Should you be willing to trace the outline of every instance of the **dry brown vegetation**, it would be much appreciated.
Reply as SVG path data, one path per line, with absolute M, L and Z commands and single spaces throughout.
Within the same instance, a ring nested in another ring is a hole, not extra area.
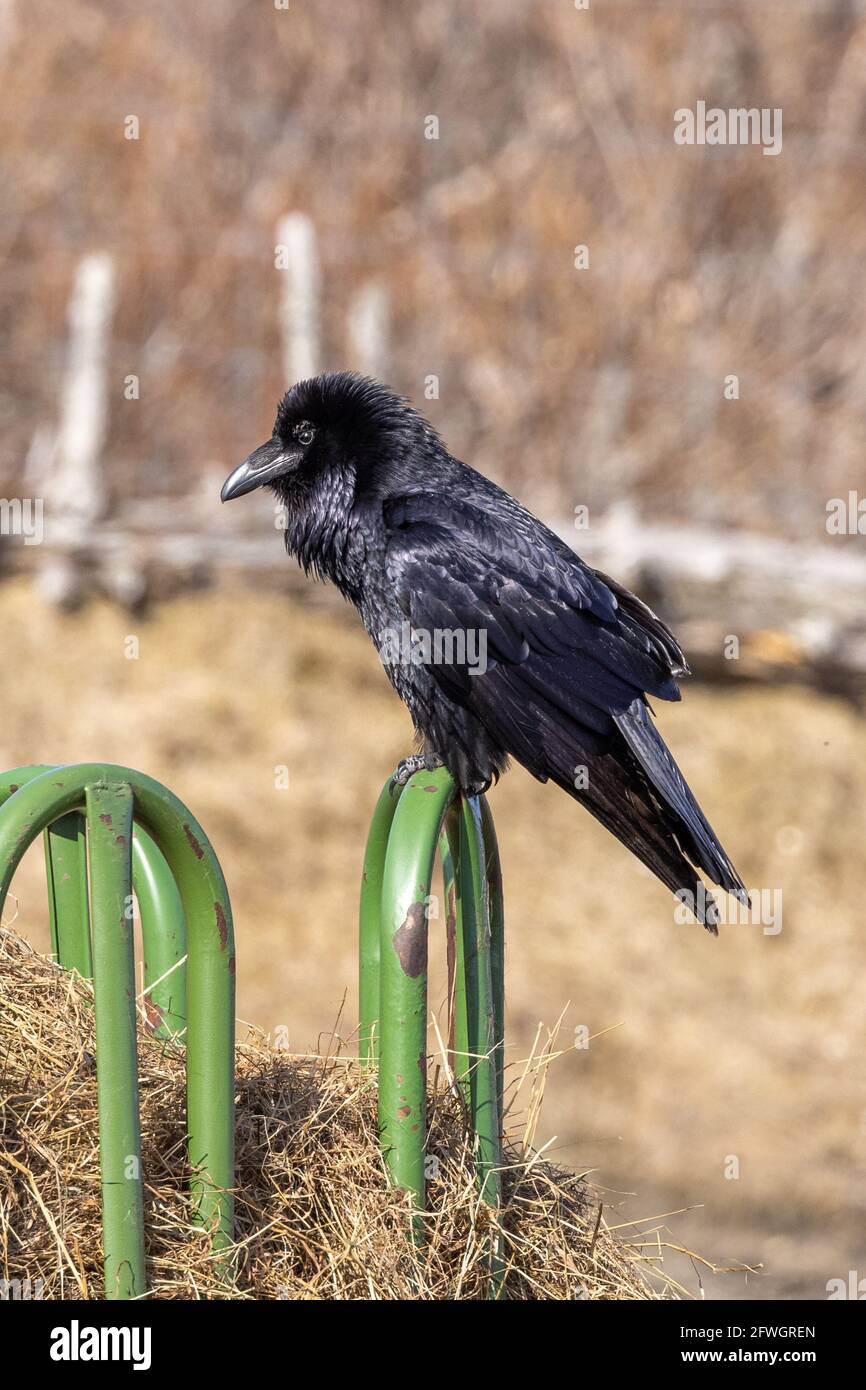
M 863 1265 L 866 1090 L 860 1062 L 864 1051 L 862 887 L 862 829 L 866 792 L 866 729 L 853 708 L 805 691 L 690 687 L 681 706 L 659 708 L 663 729 L 718 832 L 750 885 L 783 890 L 783 930 L 766 937 L 758 926 L 727 926 L 715 942 L 697 927 L 673 924 L 673 899 L 617 843 L 566 797 L 514 769 L 491 794 L 503 855 L 507 928 L 508 1062 L 529 1056 L 540 1019 L 543 1042 L 565 1008 L 535 1140 L 550 1160 L 595 1173 L 611 1226 L 689 1207 L 698 1209 L 662 1222 L 670 1242 L 699 1250 L 717 1265 L 764 1265 L 760 1276 L 699 1274 L 712 1296 L 824 1296 L 826 1281 Z M 268 1032 L 284 1028 L 292 1051 L 334 1050 L 334 1028 L 354 1049 L 357 891 L 366 828 L 381 782 L 412 741 L 408 717 L 388 688 L 369 642 L 340 609 L 228 590 L 195 595 L 161 607 L 144 623 L 101 603 L 62 617 L 17 582 L 0 589 L 0 615 L 6 648 L 0 759 L 4 767 L 33 761 L 106 759 L 134 765 L 165 781 L 199 815 L 224 865 L 236 916 L 240 1018 Z M 16 879 L 15 927 L 44 950 L 47 945 L 44 870 L 35 846 Z M 694 1293 L 700 1268 L 669 1254 L 666 1265 Z M 514 1097 L 508 1123 L 526 1127 L 528 1099 Z M 431 1006 L 441 1017 L 445 988 L 441 970 L 431 989 Z M 133 630 L 141 640 L 139 660 L 124 659 L 124 639 Z M 573 1050 L 574 1027 L 584 1024 L 592 1037 L 588 1050 Z M 275 789 L 275 767 L 289 767 L 289 790 Z M 739 1179 L 724 1178 L 727 1156 L 739 1158 Z M 441 968 L 444 950 L 434 921 L 432 952 Z
M 399 4 L 394 0 L 316 0 L 281 11 L 255 0 L 180 7 L 168 0 L 72 0 L 60 8 L 40 0 L 16 7 L 5 41 L 0 109 L 7 176 L 0 220 L 6 377 L 0 397 L 0 476 L 15 486 L 37 424 L 54 421 L 65 336 L 65 307 L 78 257 L 102 248 L 114 255 L 119 279 L 111 362 L 109 471 L 116 498 L 185 490 L 209 461 L 234 462 L 269 428 L 282 389 L 274 248 L 277 218 L 297 208 L 311 215 L 320 239 L 324 302 L 323 367 L 352 366 L 346 335 L 347 301 L 372 276 L 390 291 L 394 318 L 388 376 L 422 403 L 425 377 L 439 376 L 441 397 L 425 405 L 457 453 L 514 487 L 546 513 L 567 516 L 578 503 L 601 509 L 626 491 L 646 513 L 822 537 L 827 497 L 843 496 L 862 479 L 862 404 L 866 390 L 866 342 L 855 290 L 866 254 L 863 158 L 866 21 L 857 4 L 601 0 L 584 13 L 562 4 Z M 765 158 L 758 148 L 675 146 L 674 111 L 697 102 L 783 109 L 783 153 Z M 141 376 L 141 401 L 123 400 L 125 374 Z M 741 400 L 724 401 L 723 378 L 740 375 Z M 573 269 L 574 245 L 590 247 L 590 270 Z M 139 116 L 140 139 L 123 139 L 126 115 Z M 423 138 L 427 115 L 439 116 L 439 140 Z
M 469 1144 L 458 1106 L 447 1091 L 436 1089 L 432 1097 L 428 1154 L 437 1164 L 429 1187 L 422 1245 L 407 1240 L 408 1204 L 387 1182 L 379 1152 L 374 1080 L 332 1057 L 289 1057 L 253 1038 L 238 1049 L 236 1128 L 236 1244 L 215 1263 L 207 1237 L 191 1225 L 184 1158 L 184 1056 L 182 1047 L 151 1039 L 142 1014 L 139 1065 L 149 1293 L 157 1298 L 350 1299 L 483 1299 L 491 1296 L 490 1245 L 495 1238 L 503 1260 L 497 1295 L 515 1299 L 648 1299 L 670 1293 L 658 1237 L 636 1235 L 630 1243 L 611 1235 L 602 1219 L 599 1196 L 582 1178 L 513 1146 L 505 1155 L 502 1205 L 496 1215 L 478 1199 Z M 10 930 L 0 930 L 0 1277 L 44 1298 L 100 1298 L 103 1290 L 92 988 L 34 952 Z

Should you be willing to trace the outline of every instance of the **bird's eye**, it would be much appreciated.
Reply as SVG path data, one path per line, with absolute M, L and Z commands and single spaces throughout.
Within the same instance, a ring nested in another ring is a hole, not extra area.
M 308 422 L 301 422 L 296 428 L 294 432 L 296 438 L 302 445 L 306 446 L 312 443 L 315 436 L 316 431 L 314 426 Z

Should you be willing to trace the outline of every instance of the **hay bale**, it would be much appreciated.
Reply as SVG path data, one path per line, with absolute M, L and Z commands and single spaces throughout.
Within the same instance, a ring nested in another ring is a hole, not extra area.
M 237 1214 L 236 1283 L 229 1293 L 216 1277 L 205 1238 L 190 1226 L 184 1136 L 184 1049 L 152 1039 L 142 1025 L 139 1055 L 149 1288 L 159 1298 L 468 1299 L 486 1297 L 485 1259 L 491 1216 L 477 1201 L 469 1147 L 458 1104 L 444 1088 L 432 1095 L 430 1149 L 439 1169 L 430 1183 L 426 1244 L 416 1249 L 406 1239 L 406 1200 L 388 1186 L 377 1144 L 374 1082 L 348 1060 L 274 1053 L 257 1038 L 237 1048 Z M 91 988 L 34 951 L 11 930 L 1 928 L 0 943 L 0 1247 L 3 1279 L 41 1280 L 43 1298 L 101 1297 L 102 1271 L 96 1077 Z M 542 1160 L 527 1162 L 509 1150 L 501 1219 L 510 1299 L 644 1299 L 663 1296 L 641 1276 L 640 1252 L 614 1238 L 598 1219 L 599 1199 L 586 1180 Z

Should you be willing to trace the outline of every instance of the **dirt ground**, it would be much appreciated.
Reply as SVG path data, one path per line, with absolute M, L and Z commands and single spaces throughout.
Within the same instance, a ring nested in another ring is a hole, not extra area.
M 852 708 L 807 691 L 690 686 L 680 706 L 659 707 L 660 725 L 748 885 L 781 895 L 781 924 L 731 924 L 714 940 L 696 926 L 675 923 L 673 899 L 629 854 L 565 796 L 513 770 L 491 794 L 504 868 L 508 947 L 508 1057 L 525 1059 L 541 1022 L 547 1030 L 563 1015 L 537 1139 L 563 1162 L 594 1171 L 623 1222 L 665 1213 L 666 1238 L 722 1266 L 745 1262 L 761 1272 L 712 1275 L 685 1255 L 671 1261 L 688 1288 L 719 1298 L 826 1297 L 827 1280 L 866 1273 L 866 1086 L 864 1082 L 866 946 L 862 925 L 863 810 L 866 805 L 866 725 Z M 284 1026 L 293 1049 L 316 1047 L 336 1028 L 350 1040 L 356 1017 L 356 902 L 365 831 L 380 784 L 412 741 L 408 716 L 390 691 L 368 640 L 341 609 L 225 586 L 175 600 L 141 620 L 99 603 L 67 616 L 46 607 L 30 588 L 16 581 L 0 587 L 0 611 L 6 643 L 0 752 L 4 767 L 39 761 L 104 760 L 133 765 L 165 781 L 198 815 L 221 857 L 235 907 L 240 1017 L 267 1031 Z M 33 848 L 17 879 L 17 927 L 39 947 L 47 942 L 41 854 Z M 587 1048 L 572 1046 L 582 1025 L 592 1038 Z M 430 1004 L 441 1006 L 441 974 Z

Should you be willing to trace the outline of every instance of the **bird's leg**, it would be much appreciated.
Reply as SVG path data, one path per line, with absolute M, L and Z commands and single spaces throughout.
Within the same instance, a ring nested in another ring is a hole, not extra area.
M 426 752 L 421 754 L 410 755 L 399 762 L 392 779 L 392 788 L 397 785 L 405 786 L 413 774 L 421 770 L 432 771 L 443 766 L 443 760 L 433 753 Z

